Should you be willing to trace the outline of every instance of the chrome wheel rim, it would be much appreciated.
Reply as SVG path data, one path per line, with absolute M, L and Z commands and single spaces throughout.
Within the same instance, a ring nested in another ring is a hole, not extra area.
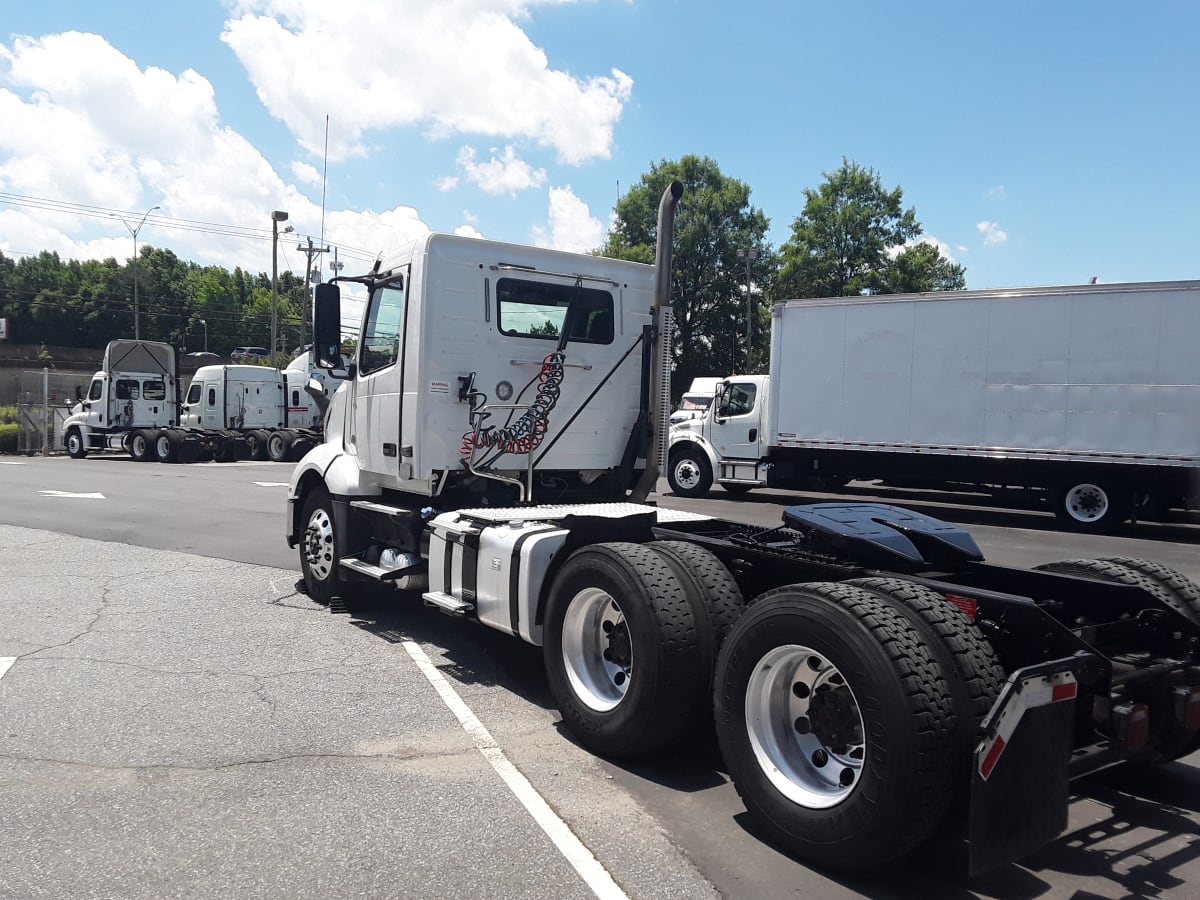
M 73 454 L 78 453 L 82 443 L 79 434 L 73 433 L 68 436 L 68 451 Z
M 750 742 L 758 764 L 773 786 L 790 801 L 810 809 L 827 809 L 842 802 L 853 793 L 861 779 L 865 750 L 865 728 L 857 702 L 842 673 L 821 653 L 800 645 L 785 645 L 773 649 L 761 658 L 749 680 L 745 700 L 745 713 Z
M 674 469 L 675 480 L 681 489 L 689 490 L 697 487 L 700 482 L 700 468 L 697 462 L 690 458 L 685 458 L 676 462 Z
M 1083 483 L 1074 486 L 1068 491 L 1064 502 L 1068 515 L 1076 521 L 1083 523 L 1091 523 L 1101 520 L 1108 514 L 1111 504 L 1106 491 L 1098 485 L 1087 483 Z
M 170 452 L 170 440 L 165 434 L 158 437 L 156 446 L 158 456 L 164 459 L 168 457 Z
M 131 445 L 133 455 L 138 456 L 144 456 L 146 452 L 146 443 L 145 438 L 141 435 L 135 435 L 132 440 Z
M 310 573 L 318 580 L 325 581 L 332 571 L 333 561 L 333 527 L 329 512 L 323 508 L 318 508 L 311 514 L 305 531 L 304 552 Z
M 607 592 L 599 588 L 586 588 L 575 595 L 568 607 L 562 626 L 562 655 L 567 677 L 576 696 L 589 708 L 599 712 L 609 712 L 620 703 L 629 689 L 633 666 L 632 644 L 625 618 L 619 606 Z

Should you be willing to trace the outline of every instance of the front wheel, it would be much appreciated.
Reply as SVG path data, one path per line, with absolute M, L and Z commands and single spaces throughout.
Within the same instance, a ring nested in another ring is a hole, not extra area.
M 579 549 L 566 561 L 556 577 L 550 595 L 544 635 L 544 661 L 550 689 L 565 722 L 582 745 L 599 754 L 625 757 L 645 755 L 674 741 L 708 698 L 693 614 L 686 592 L 666 562 L 650 548 L 630 543 L 606 543 Z
M 713 475 L 711 466 L 707 458 L 701 450 L 686 448 L 672 455 L 667 475 L 670 487 L 676 495 L 686 497 L 699 497 L 705 495 L 712 485 Z
M 804 584 L 775 589 L 752 602 L 727 639 L 719 655 L 716 676 L 716 722 L 721 751 L 735 785 L 760 830 L 797 857 L 829 868 L 860 871 L 888 862 L 916 848 L 943 823 L 951 806 L 960 750 L 957 715 L 944 672 L 928 640 L 904 614 L 865 589 L 840 584 Z
M 337 554 L 332 502 L 328 491 L 323 487 L 317 487 L 310 491 L 305 500 L 302 515 L 304 530 L 299 546 L 301 565 L 306 591 L 309 597 L 319 604 L 328 605 L 335 597 L 343 596 L 344 584 L 341 578 Z
M 67 432 L 66 441 L 67 451 L 71 459 L 82 459 L 86 457 L 88 451 L 85 442 L 79 429 L 73 427 Z

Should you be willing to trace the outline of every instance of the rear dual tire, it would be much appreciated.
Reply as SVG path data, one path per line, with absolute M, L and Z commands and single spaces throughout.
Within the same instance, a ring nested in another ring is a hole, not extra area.
M 726 640 L 717 662 L 716 725 L 722 753 L 738 792 L 767 838 L 804 860 L 835 869 L 862 870 L 888 862 L 917 847 L 944 823 L 955 798 L 955 778 L 962 761 L 962 734 L 953 694 L 933 641 L 895 606 L 865 588 L 842 584 L 802 584 L 771 590 L 751 604 Z

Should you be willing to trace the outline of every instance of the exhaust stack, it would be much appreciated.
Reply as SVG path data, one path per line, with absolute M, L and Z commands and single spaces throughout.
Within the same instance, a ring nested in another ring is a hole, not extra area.
M 671 336 L 670 331 L 671 281 L 675 211 L 684 191 L 682 183 L 674 180 L 664 192 L 660 201 L 657 228 L 656 263 L 654 286 L 654 302 L 651 311 L 656 331 L 651 367 L 650 396 L 650 416 L 651 442 L 646 457 L 646 468 L 629 498 L 635 502 L 643 502 L 655 486 L 661 472 L 661 459 L 665 442 L 663 431 L 664 410 L 669 404 L 668 398 Z

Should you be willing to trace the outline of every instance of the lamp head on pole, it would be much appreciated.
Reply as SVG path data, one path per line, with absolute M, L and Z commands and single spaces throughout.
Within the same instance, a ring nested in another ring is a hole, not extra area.
M 271 213 L 271 217 L 274 222 L 282 222 L 288 220 L 289 216 L 288 212 L 276 210 Z

